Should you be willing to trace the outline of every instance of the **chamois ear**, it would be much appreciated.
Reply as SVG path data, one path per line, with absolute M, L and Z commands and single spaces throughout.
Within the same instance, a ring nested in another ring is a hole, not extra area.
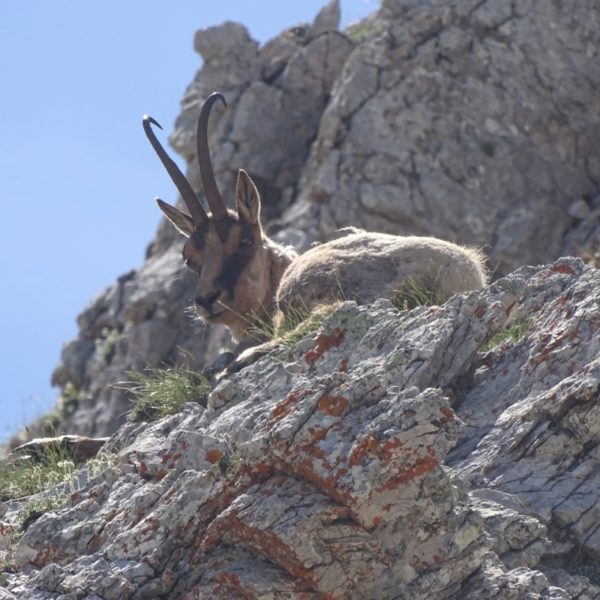
M 261 203 L 259 193 L 253 181 L 245 170 L 240 169 L 238 175 L 236 190 L 236 203 L 239 217 L 253 225 L 259 224 Z
M 156 197 L 156 201 L 160 209 L 166 217 L 175 227 L 181 233 L 186 237 L 190 237 L 195 229 L 192 218 L 178 209 Z

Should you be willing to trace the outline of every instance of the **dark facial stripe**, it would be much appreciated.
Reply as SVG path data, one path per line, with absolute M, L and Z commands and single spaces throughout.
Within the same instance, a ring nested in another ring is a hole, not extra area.
M 231 227 L 234 225 L 235 221 L 226 218 L 222 219 L 213 221 L 213 224 L 222 243 L 224 243 L 227 241 Z
M 209 226 L 207 222 L 207 224 L 196 228 L 191 237 L 192 242 L 194 247 L 198 250 L 203 250 L 205 245 L 205 238 L 207 234 Z
M 240 277 L 241 273 L 248 264 L 252 256 L 252 253 L 243 253 L 239 252 L 229 257 L 224 261 L 223 269 L 217 279 L 217 285 L 225 289 L 232 298 L 235 286 Z
M 253 246 L 248 247 L 239 247 L 237 251 L 225 259 L 223 265 L 221 272 L 216 281 L 217 285 L 224 288 L 228 292 L 230 296 L 233 296 L 235 287 L 243 270 L 245 269 L 253 256 L 255 250 Z M 250 225 L 242 222 L 241 225 L 240 239 L 248 237 L 252 237 L 252 230 Z

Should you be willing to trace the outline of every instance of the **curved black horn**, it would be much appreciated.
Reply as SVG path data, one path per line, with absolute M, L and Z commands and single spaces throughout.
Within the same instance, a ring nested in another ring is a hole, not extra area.
M 203 103 L 200 114 L 197 127 L 197 152 L 202 181 L 208 202 L 214 219 L 219 220 L 228 215 L 227 209 L 218 189 L 215 179 L 209 152 L 207 136 L 207 131 L 209 115 L 212 107 L 217 100 L 220 100 L 224 106 L 227 106 L 224 96 L 218 92 L 214 92 Z
M 152 117 L 145 115 L 143 118 L 143 127 L 147 137 L 182 197 L 191 215 L 193 222 L 196 226 L 206 222 L 208 218 L 206 213 L 190 184 L 175 162 L 171 159 L 158 140 L 152 129 L 151 123 L 162 129 L 161 125 Z

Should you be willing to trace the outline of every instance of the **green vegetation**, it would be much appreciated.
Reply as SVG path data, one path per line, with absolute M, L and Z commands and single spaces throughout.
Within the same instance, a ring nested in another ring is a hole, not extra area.
M 165 368 L 148 367 L 145 372 L 134 372 L 130 373 L 132 380 L 130 389 L 133 395 L 133 406 L 130 412 L 131 419 L 135 421 L 154 420 L 177 413 L 186 402 L 196 402 L 204 405 L 212 387 L 210 381 L 202 373 L 179 366 Z
M 305 310 L 293 309 L 288 311 L 284 318 L 279 319 L 273 332 L 272 339 L 277 342 L 278 346 L 291 347 L 304 337 L 318 330 L 325 318 L 335 311 L 342 303 L 341 300 L 330 304 L 318 306 L 311 311 Z
M 482 352 L 487 352 L 493 348 L 506 341 L 509 340 L 513 342 L 517 342 L 524 337 L 530 328 L 531 323 L 530 319 L 518 318 L 508 325 L 499 331 L 481 347 Z
M 311 310 L 294 308 L 287 310 L 285 315 L 280 312 L 275 319 L 274 325 L 255 319 L 249 334 L 254 336 L 258 343 L 267 342 L 270 350 L 275 351 L 291 347 L 306 336 L 318 330 L 325 318 L 341 305 L 343 301 L 337 301 L 330 304 L 318 306 Z
M 112 329 L 104 326 L 101 331 L 101 336 L 95 340 L 96 350 L 97 353 L 100 357 L 104 364 L 108 364 L 112 359 L 116 350 L 116 346 L 121 336 L 120 332 L 116 329 Z
M 73 480 L 75 474 L 79 468 L 64 449 L 53 448 L 47 452 L 41 460 L 37 460 L 28 457 L 12 456 L 0 463 L 0 500 L 3 501 L 19 499 L 39 493 Z
M 395 291 L 395 295 L 391 299 L 392 304 L 399 310 L 410 310 L 419 306 L 442 305 L 448 298 L 447 294 L 442 293 L 436 284 L 428 286 L 413 279 L 408 279 L 401 289 Z
M 121 458 L 116 454 L 101 450 L 95 458 L 90 459 L 85 463 L 88 470 L 88 479 L 91 480 L 110 468 L 115 468 L 121 466 Z
M 18 528 L 13 534 L 12 539 L 13 543 L 17 541 L 24 531 L 35 521 L 41 516 L 46 513 L 61 508 L 63 505 L 68 495 L 56 493 L 45 497 L 36 497 L 25 502 L 17 513 L 15 521 Z
M 40 516 L 63 505 L 73 485 L 78 467 L 65 449 L 52 448 L 39 460 L 25 456 L 11 456 L 0 464 L 0 501 L 21 500 L 22 503 L 16 515 L 15 522 L 17 526 L 12 536 L 12 541 L 16 542 L 22 533 Z M 48 494 L 42 497 L 35 496 L 44 492 Z
M 76 464 L 65 448 L 49 447 L 45 453 L 37 459 L 32 457 L 13 455 L 0 463 L 0 501 L 20 501 L 21 504 L 14 521 L 18 527 L 13 536 L 13 542 L 42 514 L 61 507 L 69 495 L 77 490 L 77 474 L 82 466 Z M 117 465 L 119 460 L 117 455 L 101 452 L 97 457 L 87 462 L 88 478 L 92 479 L 108 468 Z
M 79 407 L 82 401 L 86 399 L 87 393 L 78 389 L 73 383 L 69 381 L 65 385 L 59 399 L 58 408 L 60 416 L 60 420 L 63 421 L 73 415 Z
M 366 18 L 357 23 L 350 25 L 345 32 L 352 41 L 356 43 L 362 43 L 369 39 L 374 38 L 382 32 L 382 26 L 378 20 Z
M 223 454 L 218 462 L 218 466 L 220 471 L 222 475 L 226 476 L 235 473 L 239 468 L 242 462 L 240 456 L 237 454 Z

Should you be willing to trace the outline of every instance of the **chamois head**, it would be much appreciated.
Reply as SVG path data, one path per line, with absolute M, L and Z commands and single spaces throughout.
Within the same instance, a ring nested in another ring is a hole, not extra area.
M 195 297 L 195 305 L 198 315 L 208 322 L 224 324 L 230 328 L 235 338 L 239 340 L 244 337 L 248 328 L 249 315 L 259 316 L 266 301 L 272 301 L 267 295 L 274 295 L 269 289 L 267 259 L 264 246 L 264 238 L 260 222 L 260 199 L 258 191 L 250 176 L 243 170 L 239 170 L 235 195 L 237 211 L 227 209 L 217 187 L 209 154 L 207 136 L 207 127 L 210 110 L 218 99 L 225 105 L 224 97 L 218 93 L 212 93 L 202 105 L 197 128 L 197 153 L 203 185 L 210 211 L 206 212 L 188 181 L 160 144 L 151 128 L 151 124 L 161 127 L 153 118 L 145 116 L 143 120 L 144 131 L 150 142 L 177 188 L 188 210 L 189 215 L 158 198 L 157 203 L 166 217 L 187 239 L 182 252 L 186 265 L 197 274 L 197 283 Z

